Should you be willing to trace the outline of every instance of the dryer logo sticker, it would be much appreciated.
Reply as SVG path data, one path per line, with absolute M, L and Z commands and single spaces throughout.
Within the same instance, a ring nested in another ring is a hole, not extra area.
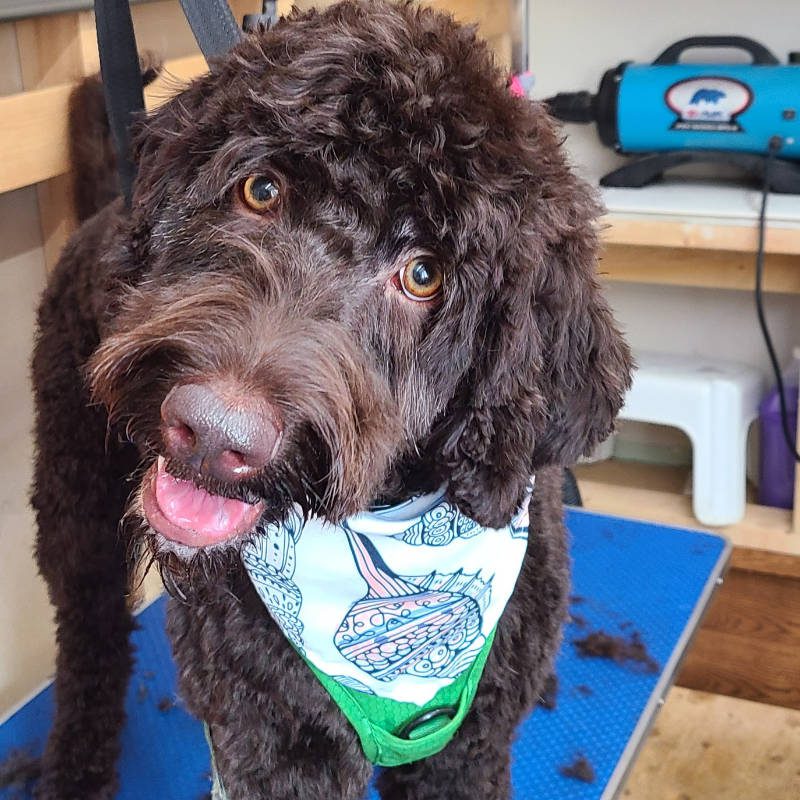
M 751 105 L 753 97 L 751 89 L 744 83 L 730 78 L 705 76 L 680 81 L 670 86 L 665 94 L 665 103 L 678 117 L 671 126 L 670 130 L 693 131 L 739 132 L 743 130 L 736 118 Z

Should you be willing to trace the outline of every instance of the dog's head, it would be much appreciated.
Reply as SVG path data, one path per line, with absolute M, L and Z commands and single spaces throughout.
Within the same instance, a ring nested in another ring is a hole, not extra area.
M 139 167 L 131 218 L 121 223 L 123 244 L 109 255 L 109 267 L 124 286 L 90 367 L 93 390 L 152 463 L 144 482 L 144 508 L 152 526 L 168 539 L 199 546 L 239 540 L 260 518 L 279 519 L 292 502 L 335 521 L 364 508 L 377 497 L 447 482 L 450 499 L 483 525 L 504 525 L 520 504 L 531 475 L 544 464 L 569 464 L 608 434 L 629 380 L 629 356 L 596 283 L 596 199 L 568 170 L 555 129 L 541 107 L 510 94 L 484 43 L 472 31 L 429 9 L 370 1 L 342 3 L 321 13 L 295 14 L 267 32 L 246 36 L 242 43 L 147 120 L 136 147 Z

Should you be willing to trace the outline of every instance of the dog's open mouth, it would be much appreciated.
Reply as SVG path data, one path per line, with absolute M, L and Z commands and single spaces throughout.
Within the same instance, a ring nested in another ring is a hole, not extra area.
M 166 471 L 164 458 L 160 456 L 144 479 L 142 497 L 143 509 L 148 522 L 153 529 L 167 539 L 193 548 L 208 547 L 226 542 L 253 529 L 263 512 L 263 503 L 252 504 L 212 494 L 188 480 L 181 480 L 171 475 Z

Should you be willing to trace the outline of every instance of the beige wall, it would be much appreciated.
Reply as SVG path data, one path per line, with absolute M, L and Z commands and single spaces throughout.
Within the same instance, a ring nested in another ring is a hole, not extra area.
M 31 556 L 33 537 L 32 515 L 27 503 L 31 469 L 31 441 L 32 411 L 28 382 L 28 362 L 33 332 L 33 309 L 44 282 L 44 264 L 34 189 L 24 189 L 0 196 L 0 392 L 0 557 L 0 710 L 43 680 L 50 668 L 52 650 L 49 608 L 43 585 L 37 577 Z
M 44 282 L 44 263 L 39 225 L 36 190 L 32 187 L 0 195 L 0 712 L 43 680 L 50 668 L 52 657 L 50 613 L 44 588 L 36 574 L 31 555 L 33 536 L 32 516 L 27 503 L 31 471 L 31 438 L 32 412 L 28 379 L 28 362 L 33 332 L 33 309 Z M 0 25 L 0 94 L 10 94 L 22 90 L 22 83 L 14 25 Z

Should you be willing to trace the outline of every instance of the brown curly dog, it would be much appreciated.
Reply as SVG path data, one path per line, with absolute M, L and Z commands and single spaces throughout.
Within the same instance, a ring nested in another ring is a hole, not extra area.
M 630 359 L 595 280 L 598 208 L 592 192 L 570 173 L 552 123 L 540 106 L 511 95 L 484 42 L 447 16 L 414 5 L 350 0 L 320 13 L 294 13 L 268 31 L 252 34 L 140 125 L 135 142 L 138 174 L 130 213 L 116 200 L 88 219 L 70 241 L 43 297 L 34 362 L 38 448 L 33 502 L 39 519 L 38 560 L 58 616 L 57 712 L 37 790 L 40 800 L 98 800 L 114 796 L 124 694 L 131 667 L 129 601 L 135 562 L 157 561 L 171 595 L 170 628 L 183 698 L 191 711 L 208 725 L 220 778 L 229 800 L 360 800 L 373 770 L 351 725 L 265 609 L 242 565 L 241 547 L 294 509 L 337 524 L 377 503 L 393 504 L 446 485 L 445 499 L 464 516 L 490 529 L 509 525 L 535 473 L 528 543 L 515 589 L 502 615 L 474 703 L 453 740 L 435 756 L 381 771 L 378 784 L 384 800 L 498 800 L 509 797 L 509 747 L 516 726 L 535 701 L 559 641 L 569 583 L 561 500 L 562 469 L 609 434 L 629 380 Z

